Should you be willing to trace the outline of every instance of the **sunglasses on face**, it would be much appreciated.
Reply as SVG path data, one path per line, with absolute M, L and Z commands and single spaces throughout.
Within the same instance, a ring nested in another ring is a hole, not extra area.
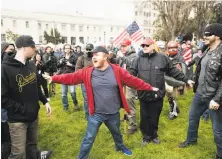
M 86 51 L 93 51 L 90 49 L 86 49 Z
M 150 45 L 142 44 L 141 46 L 142 48 L 147 47 L 151 46 Z
M 204 36 L 208 37 L 213 35 L 213 34 L 209 32 L 205 32 L 204 35 Z

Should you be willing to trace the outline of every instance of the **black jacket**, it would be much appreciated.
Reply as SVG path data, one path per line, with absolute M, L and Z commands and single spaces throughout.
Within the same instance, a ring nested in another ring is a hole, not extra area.
M 78 57 L 82 56 L 83 55 L 85 54 L 81 51 L 82 52 L 77 53 L 79 52 L 73 52 L 74 56 L 75 54 L 76 60 L 77 62 Z
M 205 72 L 204 81 L 205 86 L 204 91 L 205 89 L 204 97 L 213 99 L 216 102 L 222 104 L 222 42 L 216 49 L 208 61 L 207 64 Z M 206 50 L 206 51 L 203 55 L 199 61 L 196 69 L 195 84 L 193 88 L 193 89 L 195 93 L 198 86 L 198 82 L 201 69 L 201 62 L 203 58 L 208 52 L 208 50 Z
M 174 66 L 175 66 L 186 75 L 187 75 L 188 70 L 187 67 L 186 62 L 185 64 L 184 58 L 180 55 L 178 54 L 174 56 L 169 56 L 169 58 L 172 62 Z M 167 84 L 174 87 L 178 87 L 184 85 L 184 82 L 182 81 L 180 81 L 166 75 L 165 76 L 165 80 Z
M 1 44 L 1 63 L 3 60 L 4 56 L 6 53 L 5 52 L 6 48 L 10 45 L 13 45 L 15 48 L 14 44 L 5 42 L 4 42 L 2 43 Z
M 198 55 L 196 55 L 187 66 L 188 67 L 190 67 L 194 65 L 195 63 L 197 67 L 199 61 L 201 57 Z
M 119 67 L 124 67 L 124 63 L 126 65 L 126 69 L 128 70 L 132 64 L 135 58 L 139 57 L 138 56 L 134 48 L 132 46 L 128 52 L 127 52 L 125 56 L 121 57 L 118 57 L 114 59 L 116 64 L 118 64 L 121 66 Z M 112 60 L 111 63 L 113 63 Z
M 57 74 L 63 74 L 75 72 L 75 67 L 77 59 L 77 58 L 72 52 L 69 59 L 66 59 L 64 55 L 58 60 L 57 67 L 59 69 L 59 73 Z M 67 63 L 68 62 L 72 64 L 72 66 L 68 66 Z M 62 61 L 62 63 L 59 62 Z
M 75 71 L 79 71 L 78 70 L 88 66 L 92 65 L 92 57 L 88 57 L 87 54 L 85 54 L 83 55 L 79 57 L 78 57 L 75 68 Z
M 55 55 L 54 56 L 54 52 L 53 52 L 49 54 L 47 53 L 46 52 L 43 56 L 43 60 L 45 64 L 45 69 L 46 67 L 45 72 L 46 72 L 50 74 L 51 75 L 53 75 L 53 73 L 57 72 L 57 59 Z
M 15 54 L 6 54 L 2 63 L 1 70 L 1 99 L 2 97 L 1 103 L 2 107 L 7 110 L 8 120 L 10 122 L 32 122 L 37 119 L 38 114 L 39 110 L 40 107 L 38 101 L 43 98 L 39 96 L 37 80 L 36 71 L 36 66 L 32 63 L 28 61 L 27 61 L 25 65 L 15 59 L 14 60 Z M 47 102 L 45 98 L 44 104 Z
M 138 91 L 138 97 L 142 100 L 149 102 L 147 101 L 153 101 L 155 100 L 164 98 L 165 92 L 165 80 L 164 76 L 165 74 L 169 76 L 171 76 L 178 80 L 185 82 L 189 81 L 188 80 L 188 79 L 177 67 L 173 66 L 172 60 L 171 62 L 168 57 L 162 54 L 155 52 L 151 54 L 146 54 L 142 53 L 139 57 L 134 60 L 133 63 L 132 67 L 130 67 L 129 72 L 134 75 L 137 76 L 146 82 L 150 84 L 155 87 L 159 88 L 159 92 L 147 91 Z

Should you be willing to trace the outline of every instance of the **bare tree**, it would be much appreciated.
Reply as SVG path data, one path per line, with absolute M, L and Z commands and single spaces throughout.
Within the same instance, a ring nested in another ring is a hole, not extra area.
M 198 38 L 202 37 L 203 31 L 207 24 L 209 24 L 213 13 L 214 12 L 213 10 L 215 2 L 216 1 L 199 1 L 194 4 L 195 16 L 193 20 L 193 23 L 195 27 L 196 28 L 195 33 L 197 37 Z
M 173 40 L 179 35 L 183 35 L 189 32 L 193 33 L 193 32 L 197 33 L 198 39 L 201 35 L 203 30 L 208 23 L 209 23 L 210 15 L 212 12 L 212 8 L 215 2 L 216 1 L 184 1 L 158 0 L 147 0 L 142 2 L 136 1 L 136 3 L 139 3 L 137 9 L 137 10 L 141 10 L 141 8 L 145 5 L 149 3 L 152 3 L 155 7 L 155 8 L 159 13 L 159 15 L 155 22 L 155 23 L 158 28 L 158 32 L 156 33 L 156 37 L 162 37 L 162 40 Z M 157 34 L 162 34 L 160 35 Z
M 6 37 L 7 41 L 12 42 L 14 43 L 19 36 L 19 35 L 15 33 L 8 29 L 6 32 Z

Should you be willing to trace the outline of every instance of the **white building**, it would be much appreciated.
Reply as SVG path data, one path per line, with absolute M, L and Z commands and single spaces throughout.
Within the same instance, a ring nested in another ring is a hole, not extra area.
M 91 17 L 86 17 L 82 15 L 66 15 L 47 13 L 28 12 L 3 9 L 1 19 L 1 40 L 6 42 L 6 31 L 9 30 L 16 34 L 23 35 L 31 35 L 36 43 L 45 43 L 44 36 L 44 31 L 47 31 L 49 35 L 52 28 L 56 28 L 62 36 L 65 42 L 69 43 L 73 45 L 80 43 L 108 43 L 114 38 L 128 25 L 121 21 L 112 20 L 108 19 Z
M 139 1 L 135 1 L 134 4 L 134 16 L 135 14 L 134 20 L 136 20 L 138 24 L 143 31 L 144 35 L 144 37 L 148 37 L 152 38 L 157 28 L 155 26 L 154 22 L 157 18 L 159 13 L 155 8 L 155 7 L 152 3 L 148 1 L 144 3 L 145 2 Z

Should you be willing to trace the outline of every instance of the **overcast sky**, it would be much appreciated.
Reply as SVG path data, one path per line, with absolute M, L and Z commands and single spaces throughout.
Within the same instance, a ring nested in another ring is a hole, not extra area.
M 89 16 L 102 17 L 115 19 L 120 20 L 125 20 L 127 21 L 132 19 L 133 17 L 133 7 L 132 3 L 128 0 L 3 0 L 1 1 L 2 5 L 2 8 L 7 9 L 20 10 L 38 12 L 62 13 L 67 14 L 73 14 L 77 11 L 84 14 L 84 15 Z

